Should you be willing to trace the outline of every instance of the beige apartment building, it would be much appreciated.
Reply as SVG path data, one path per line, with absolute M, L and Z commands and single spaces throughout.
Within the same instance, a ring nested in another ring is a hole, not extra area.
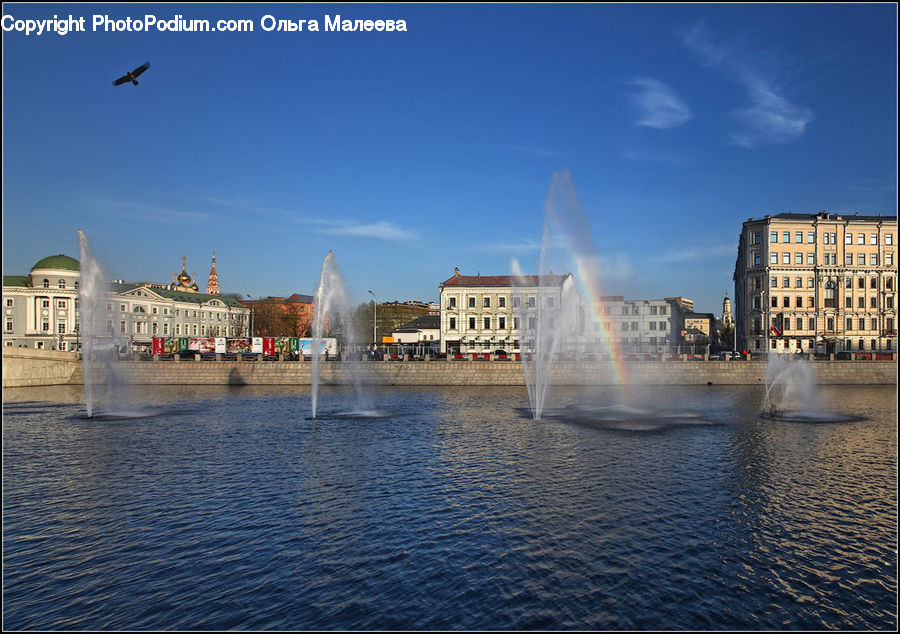
M 753 352 L 896 352 L 897 216 L 870 216 L 821 212 L 817 214 L 786 213 L 744 221 L 734 273 L 735 292 L 734 305 L 738 347 Z

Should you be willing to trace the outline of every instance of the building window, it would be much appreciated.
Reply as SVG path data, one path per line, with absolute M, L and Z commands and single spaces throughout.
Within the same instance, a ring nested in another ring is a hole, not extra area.
M 490 297 L 484 297 L 483 300 L 483 307 L 486 308 L 490 308 L 491 304 L 491 302 Z
M 120 333 L 126 333 L 126 321 L 121 321 L 120 324 Z
M 878 254 L 874 253 L 870 254 L 870 265 L 873 266 L 877 266 L 878 264 Z
M 852 233 L 848 232 L 846 233 L 845 234 L 845 244 L 852 244 Z
M 468 304 L 469 308 L 475 308 L 476 306 L 476 299 L 473 295 L 468 298 Z
M 778 262 L 778 254 L 777 252 L 773 252 L 771 253 L 770 254 L 770 264 L 777 264 Z
M 782 239 L 784 243 L 790 243 L 790 232 L 786 231 L 784 233 L 783 231 Z
M 770 234 L 770 242 L 773 243 L 777 243 L 778 241 L 778 232 L 776 231 L 771 231 Z
M 852 318 L 846 318 L 846 330 L 849 331 L 853 330 L 852 324 L 853 322 Z
M 782 264 L 789 265 L 791 262 L 791 256 L 790 252 L 784 252 L 782 255 Z
M 809 231 L 807 235 L 807 243 L 812 244 L 816 243 L 815 242 L 815 232 L 813 231 Z
M 58 279 L 58 288 L 61 289 L 65 289 L 66 287 L 66 283 L 64 279 L 60 279 L 59 281 Z
M 788 277 L 784 277 L 783 280 L 783 288 L 790 288 L 790 278 Z
M 755 232 L 753 238 L 753 244 L 760 244 L 761 242 L 761 232 Z
M 825 283 L 825 308 L 835 308 L 835 285 L 833 281 L 830 280 Z
M 773 308 L 777 308 L 778 306 L 778 301 L 777 296 L 772 295 L 771 300 L 771 307 Z
M 771 279 L 771 287 L 773 288 L 777 288 L 778 286 L 778 282 L 777 277 L 774 277 L 774 275 Z
M 164 335 L 168 335 L 169 333 L 169 325 L 168 323 L 164 323 L 163 326 L 163 333 Z
M 483 326 L 484 330 L 490 330 L 491 318 L 489 317 L 484 317 L 483 320 Z
M 795 242 L 798 243 L 802 243 L 802 231 L 796 231 L 795 234 Z
M 845 266 L 852 266 L 853 262 L 853 257 L 852 253 L 846 253 L 845 256 Z
M 877 245 L 878 243 L 877 238 L 877 234 L 873 233 L 871 234 L 870 235 L 870 245 Z
M 452 309 L 456 308 L 456 297 L 450 297 L 449 300 L 448 307 Z
M 50 288 L 50 283 L 48 279 L 44 279 L 42 282 L 43 289 L 44 288 Z
M 894 263 L 893 258 L 893 253 L 889 252 L 885 254 L 885 266 L 889 266 L 887 267 L 893 266 Z
M 870 308 L 877 308 L 877 297 L 870 297 Z
M 845 308 L 849 308 L 848 309 L 852 308 L 852 297 L 848 295 L 845 299 Z
M 809 318 L 809 324 L 808 329 L 811 330 L 815 330 L 816 328 L 816 322 L 815 318 Z
M 754 253 L 754 265 L 757 266 L 761 265 L 761 255 L 758 253 Z
M 815 264 L 815 254 L 811 252 L 807 254 L 807 265 L 812 266 L 816 265 Z
M 499 317 L 498 320 L 498 328 L 502 330 L 506 329 L 506 321 L 505 317 Z
M 12 332 L 14 328 L 13 327 L 14 323 L 12 319 L 10 318 L 6 318 L 5 325 L 5 330 L 8 332 Z
M 506 306 L 506 300 L 505 296 L 502 296 L 498 298 L 498 307 L 503 308 L 507 307 Z
M 892 245 L 892 240 L 893 234 L 887 233 L 889 234 L 885 234 L 885 244 L 888 245 Z
M 789 296 L 785 296 L 783 299 L 783 307 L 788 308 L 790 307 L 790 298 Z
M 470 317 L 469 320 L 469 328 L 470 330 L 474 330 L 475 328 L 475 319 L 474 317 Z

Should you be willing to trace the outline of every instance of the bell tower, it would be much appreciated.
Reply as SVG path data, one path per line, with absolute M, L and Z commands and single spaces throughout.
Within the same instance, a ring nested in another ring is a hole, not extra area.
M 212 259 L 212 263 L 208 281 L 206 288 L 206 294 L 211 295 L 218 295 L 220 293 L 216 269 L 215 253 L 213 250 Z

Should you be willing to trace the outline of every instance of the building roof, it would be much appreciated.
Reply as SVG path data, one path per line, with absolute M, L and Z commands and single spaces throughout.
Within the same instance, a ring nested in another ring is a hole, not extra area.
M 440 317 L 435 315 L 425 315 L 416 318 L 405 324 L 393 330 L 393 332 L 415 332 L 428 329 L 435 330 L 440 328 Z
M 31 270 L 40 269 L 52 269 L 63 270 L 80 271 L 79 261 L 71 257 L 61 254 L 46 257 L 40 260 L 33 266 Z
M 30 276 L 14 275 L 3 275 L 3 286 L 31 287 L 31 280 Z
M 149 289 L 154 293 L 162 297 L 176 301 L 200 304 L 215 299 L 230 307 L 243 307 L 241 303 L 232 297 L 219 295 L 213 295 L 183 291 L 164 289 L 154 287 Z M 108 286 L 113 293 L 121 293 L 146 287 L 142 284 L 116 283 L 112 283 Z
M 523 287 L 550 286 L 561 286 L 567 275 L 559 275 L 550 274 L 542 276 L 531 275 L 515 276 L 511 275 L 485 276 L 478 275 L 474 276 L 455 275 L 441 284 L 442 287 L 460 287 L 473 286 L 496 287 Z
M 817 219 L 836 221 L 836 220 L 845 221 L 852 220 L 864 222 L 896 222 L 898 216 L 866 215 L 861 215 L 857 213 L 832 213 L 823 211 L 815 214 L 801 213 L 790 213 L 790 212 L 768 215 L 762 218 L 756 219 L 751 218 L 746 222 L 758 222 L 772 219 L 794 221 L 809 221 Z

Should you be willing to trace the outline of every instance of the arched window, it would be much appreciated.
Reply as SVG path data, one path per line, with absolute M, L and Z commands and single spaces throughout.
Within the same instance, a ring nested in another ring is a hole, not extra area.
M 66 283 L 64 279 L 60 279 L 59 281 L 58 279 L 58 288 L 63 289 L 67 288 L 66 287 Z
M 74 283 L 74 287 L 75 289 L 79 289 L 79 281 L 75 281 Z
M 835 285 L 833 281 L 830 280 L 825 283 L 825 308 L 835 308 Z
M 50 288 L 50 283 L 48 279 L 44 279 L 42 283 L 43 288 Z

